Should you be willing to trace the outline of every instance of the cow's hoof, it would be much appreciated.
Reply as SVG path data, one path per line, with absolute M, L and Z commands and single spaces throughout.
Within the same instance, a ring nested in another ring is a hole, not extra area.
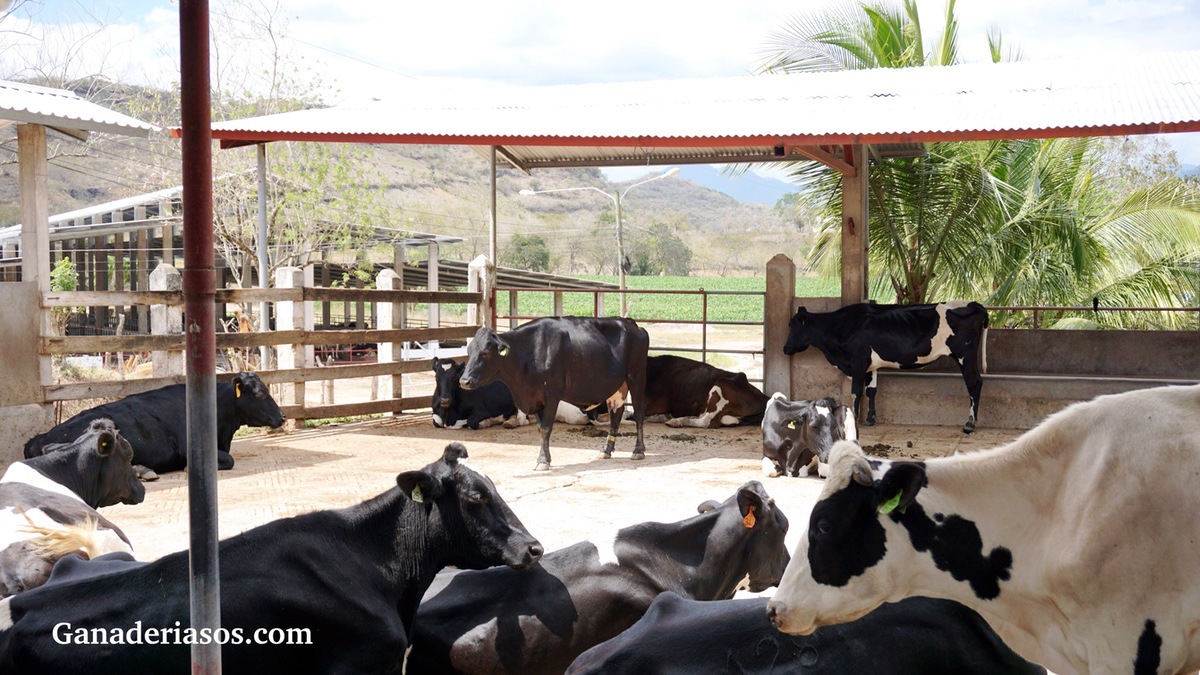
M 631 458 L 633 460 L 645 460 L 645 453 L 640 451 L 636 451 L 632 453 Z
M 975 423 L 970 422 L 963 426 L 962 430 L 964 434 L 971 434 L 975 429 Z
M 504 421 L 501 426 L 506 429 L 514 429 L 518 427 L 518 423 L 515 418 L 511 418 Z
M 673 419 L 668 419 L 665 423 L 667 426 L 675 428 L 680 428 L 684 426 L 684 422 L 683 418 L 671 418 Z
M 864 421 L 863 426 L 872 427 L 870 426 L 875 426 L 876 423 L 874 418 L 869 418 Z
M 159 475 L 153 470 L 142 465 L 135 465 L 134 467 L 135 474 L 138 479 L 144 482 L 152 482 L 159 479 Z
M 599 455 L 599 459 L 604 460 L 612 459 L 611 458 L 612 456 L 610 452 L 601 452 Z
M 551 467 L 549 463 L 540 462 L 535 466 L 534 471 L 549 471 Z

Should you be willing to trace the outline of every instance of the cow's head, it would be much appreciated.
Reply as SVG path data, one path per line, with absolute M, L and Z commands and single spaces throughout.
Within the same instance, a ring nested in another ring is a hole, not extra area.
M 468 348 L 468 358 L 459 381 L 462 389 L 471 390 L 490 383 L 495 379 L 503 359 L 512 357 L 509 345 L 490 329 L 485 326 L 479 328 Z
M 234 403 L 241 423 L 251 426 L 264 426 L 274 428 L 281 427 L 286 418 L 271 395 L 269 389 L 255 373 L 243 371 L 235 375 L 232 381 L 235 398 Z
M 527 530 L 501 497 L 490 478 L 470 465 L 466 448 L 456 441 L 446 447 L 442 458 L 420 470 L 402 473 L 397 476 L 397 483 L 401 491 L 410 499 L 426 504 L 449 537 L 451 550 L 446 564 L 468 569 L 481 569 L 502 564 L 519 569 L 527 568 L 539 560 L 544 548 Z
M 461 390 L 459 382 L 464 370 L 464 365 L 449 359 L 440 359 L 435 357 L 432 362 L 432 369 L 435 375 L 435 387 L 431 404 L 435 426 L 440 427 L 452 425 L 453 421 L 450 417 L 451 411 L 455 409 Z
M 709 541 L 708 550 L 737 550 L 741 553 L 736 557 L 727 557 L 720 567 L 732 575 L 726 588 L 726 597 L 731 597 L 739 581 L 748 576 L 750 591 L 759 592 L 779 584 L 790 559 L 785 542 L 789 524 L 788 519 L 758 481 L 750 481 L 739 488 L 733 496 L 719 504 L 714 501 L 703 502 L 698 509 L 701 514 L 715 510 L 721 511 L 720 518 L 710 537 L 746 538 L 742 546 L 736 547 L 720 542 Z
M 789 323 L 789 333 L 783 348 L 785 355 L 792 355 L 805 350 L 811 345 L 812 339 L 809 313 L 805 307 L 799 307 Z
M 813 401 L 789 401 L 780 392 L 769 400 L 763 419 L 763 469 L 767 476 L 789 475 L 806 477 L 813 458 L 822 466 L 828 465 L 830 449 L 837 440 L 857 440 L 857 432 L 847 407 L 839 405 L 830 397 Z
M 72 443 L 47 446 L 47 454 L 70 453 L 67 457 L 72 467 L 73 484 L 69 485 L 88 505 L 97 508 L 121 503 L 138 504 L 144 500 L 145 488 L 132 467 L 133 449 L 126 439 L 119 433 L 111 419 L 101 418 L 92 421 L 87 429 Z
M 721 414 L 741 418 L 755 416 L 763 413 L 768 397 L 759 389 L 749 382 L 747 375 L 743 371 L 719 378 L 718 383 L 721 387 L 723 395 L 728 401 Z
M 857 443 L 845 441 L 835 444 L 830 456 L 830 474 L 812 512 L 806 537 L 801 540 L 777 593 L 768 605 L 767 615 L 779 630 L 793 634 L 809 634 L 819 626 L 856 620 L 881 604 L 907 595 L 903 584 L 916 565 L 912 547 L 899 542 L 908 534 L 897 530 L 896 519 L 912 504 L 925 482 L 924 463 L 869 461 Z M 889 543 L 889 533 L 898 540 Z

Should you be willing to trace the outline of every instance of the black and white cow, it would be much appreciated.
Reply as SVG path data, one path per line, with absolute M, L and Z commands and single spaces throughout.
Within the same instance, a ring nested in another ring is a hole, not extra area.
M 749 482 L 723 503 L 704 502 L 698 515 L 676 523 L 644 523 L 621 529 L 610 539 L 583 542 L 546 554 L 540 563 L 522 571 L 498 569 L 445 575 L 431 588 L 418 612 L 408 673 L 562 673 L 576 656 L 592 646 L 613 637 L 638 620 L 658 593 L 669 590 L 691 599 L 710 600 L 729 598 L 748 575 L 750 589 L 758 592 L 776 584 L 789 560 L 784 540 L 789 522 L 759 482 Z
M 757 422 L 767 402 L 767 396 L 749 382 L 745 374 L 730 372 L 702 362 L 672 355 L 648 357 L 645 411 L 646 417 L 665 415 L 667 425 L 675 427 L 686 426 L 708 428 L 737 425 L 743 421 Z
M 841 441 L 832 448 L 830 474 L 778 592 L 768 606 L 768 614 L 785 633 L 808 634 L 820 626 L 856 620 L 882 603 L 917 594 L 956 600 L 980 612 L 1015 651 L 1057 673 L 1180 673 L 1200 670 L 1200 589 L 1195 562 L 1200 553 L 1200 495 L 1195 486 L 1200 470 L 1200 385 L 1155 388 L 1102 397 L 1061 410 L 1011 443 L 994 449 L 919 462 L 893 462 L 866 457 L 856 444 Z
M 857 440 L 857 431 L 853 415 L 847 407 L 838 405 L 834 399 L 828 397 L 812 401 L 790 401 L 781 393 L 775 393 L 767 403 L 762 422 L 763 440 L 763 471 L 769 477 L 784 475 L 805 477 L 811 474 L 827 475 L 828 453 L 837 440 Z
M 643 398 L 646 386 L 646 364 L 649 341 L 648 333 L 629 318 L 547 317 L 531 321 L 500 336 L 487 327 L 480 328 L 469 346 L 465 371 L 460 381 L 463 388 L 469 390 L 497 381 L 507 384 L 517 408 L 538 418 L 541 446 L 535 470 L 549 470 L 551 462 L 549 441 L 559 402 L 566 401 L 587 411 L 607 403 L 610 414 L 610 431 L 603 457 L 611 457 L 624 409 L 624 397 L 620 394 L 625 387 L 635 403 Z M 643 412 L 635 406 L 633 416 L 638 432 L 632 459 L 644 459 Z
M 791 636 L 776 631 L 765 617 L 766 598 L 704 602 L 684 599 L 669 591 L 658 596 L 642 619 L 620 635 L 583 653 L 566 671 L 571 675 L 689 675 L 707 672 L 740 673 L 801 673 L 819 675 L 869 674 L 874 675 L 1044 675 L 1046 670 L 1025 660 L 1010 649 L 977 613 L 953 601 L 916 597 L 884 605 L 852 623 L 824 627 L 807 636 Z
M 497 492 L 491 480 L 470 466 L 465 448 L 457 443 L 449 445 L 440 459 L 422 469 L 398 474 L 394 488 L 359 505 L 277 520 L 220 542 L 222 625 L 243 632 L 244 641 L 223 644 L 223 673 L 399 673 L 420 598 L 439 570 L 449 565 L 473 570 L 503 564 L 522 569 L 538 561 L 543 551 Z M 70 583 L 49 585 L 0 601 L 0 673 L 189 673 L 190 648 L 182 636 L 189 630 L 188 553 L 183 551 L 131 569 Z M 135 626 L 156 631 L 156 644 L 79 644 L 79 631 L 125 634 Z M 267 644 L 271 629 L 299 629 L 292 634 L 309 645 Z M 175 638 L 161 631 L 176 629 Z
M 432 402 L 432 420 L 435 427 L 454 429 L 468 428 L 473 429 L 487 428 L 499 423 L 509 429 L 530 423 L 529 416 L 517 409 L 507 385 L 497 381 L 474 390 L 464 390 L 459 382 L 465 366 L 452 360 L 434 358 L 432 365 L 435 375 L 435 389 Z M 597 410 L 586 413 L 570 403 L 560 401 L 555 418 L 557 422 L 578 425 L 608 423 L 608 414 L 599 415 Z
M 875 396 L 877 389 L 877 370 L 881 368 L 913 369 L 922 367 L 945 355 L 953 356 L 961 371 L 970 397 L 969 415 L 962 431 L 969 434 L 975 429 L 983 374 L 986 370 L 986 337 L 988 317 L 985 307 L 976 302 L 952 301 L 925 305 L 897 305 L 855 304 L 827 313 L 811 313 L 801 306 L 790 322 L 789 335 L 783 349 L 785 354 L 792 355 L 815 345 L 829 362 L 851 378 L 855 418 L 860 415 L 860 401 L 865 389 L 868 400 L 866 426 L 875 424 Z
M 109 552 L 132 552 L 128 538 L 119 528 L 97 512 L 97 508 L 119 503 L 136 504 L 143 502 L 145 490 L 131 466 L 133 451 L 109 419 L 92 421 L 74 443 L 53 445 L 45 455 L 13 463 L 0 479 L 0 598 L 39 586 L 47 580 L 54 562 L 75 552 L 92 558 Z
M 42 454 L 47 444 L 68 442 L 77 437 L 94 419 L 103 418 L 111 419 L 134 450 L 134 463 L 160 473 L 185 469 L 187 461 L 186 432 L 186 385 L 178 384 L 134 395 L 84 411 L 26 442 L 24 452 L 26 459 Z M 229 382 L 217 383 L 216 400 L 218 469 L 231 469 L 235 463 L 229 452 L 234 433 L 243 425 L 278 428 L 286 420 L 265 384 L 253 372 L 240 372 Z

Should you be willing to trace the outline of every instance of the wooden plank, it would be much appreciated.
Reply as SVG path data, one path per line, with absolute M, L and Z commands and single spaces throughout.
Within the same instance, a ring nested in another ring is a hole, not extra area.
M 432 367 L 431 358 L 411 361 L 346 365 L 323 367 L 313 367 L 284 370 L 270 370 L 256 371 L 257 375 L 267 384 L 319 381 L 326 380 L 381 376 L 430 371 Z
M 321 331 L 287 330 L 280 331 L 216 334 L 216 344 L 217 348 L 242 347 L 255 347 L 264 345 L 291 344 L 319 346 L 367 343 L 392 342 L 412 342 L 436 339 L 465 339 L 473 336 L 478 328 L 474 326 L 457 326 L 442 328 L 389 329 Z
M 44 391 L 47 402 L 101 398 L 118 398 L 145 392 L 174 384 L 179 384 L 185 381 L 185 375 L 168 377 L 152 378 L 120 381 L 86 382 L 45 386 Z
M 81 307 L 131 305 L 157 305 L 180 306 L 184 304 L 182 291 L 140 291 L 105 292 L 95 291 L 58 291 L 43 293 L 42 308 L 61 307 Z
M 429 407 L 430 399 L 426 396 L 396 399 L 392 398 L 365 402 L 319 406 L 289 406 L 281 407 L 282 412 L 290 419 L 324 419 L 336 417 L 345 417 L 416 410 Z
M 362 301 L 404 303 L 477 303 L 481 301 L 481 294 L 477 292 L 394 290 L 339 288 L 305 287 L 303 299 L 309 301 L 357 302 Z
M 112 336 L 42 336 L 41 341 L 41 355 L 65 354 L 84 354 L 106 352 L 168 351 L 172 350 L 183 351 L 185 344 L 183 334 L 171 335 L 134 335 Z
M 215 293 L 217 302 L 228 303 L 288 302 L 299 302 L 304 300 L 303 290 L 299 288 L 244 288 L 240 289 L 217 289 Z

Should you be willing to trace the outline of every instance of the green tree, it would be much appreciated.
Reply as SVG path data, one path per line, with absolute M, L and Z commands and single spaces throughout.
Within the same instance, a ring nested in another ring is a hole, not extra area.
M 637 245 L 630 255 L 632 266 L 631 275 L 652 275 L 663 274 L 675 276 L 687 276 L 690 272 L 693 253 L 689 246 L 676 234 L 675 229 L 670 224 L 655 220 L 644 236 L 638 241 Z
M 514 234 L 509 241 L 509 245 L 502 250 L 501 255 L 502 264 L 520 269 L 535 271 L 548 271 L 550 267 L 551 256 L 548 246 L 544 238 L 539 235 L 530 235 Z

